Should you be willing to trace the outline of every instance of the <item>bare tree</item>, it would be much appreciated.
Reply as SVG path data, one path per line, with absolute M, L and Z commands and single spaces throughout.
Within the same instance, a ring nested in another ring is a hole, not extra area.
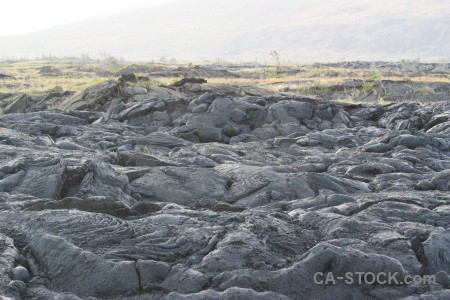
M 273 51 L 269 52 L 269 55 L 274 59 L 277 64 L 277 72 L 281 71 L 280 70 L 280 54 L 275 50 L 271 50 Z

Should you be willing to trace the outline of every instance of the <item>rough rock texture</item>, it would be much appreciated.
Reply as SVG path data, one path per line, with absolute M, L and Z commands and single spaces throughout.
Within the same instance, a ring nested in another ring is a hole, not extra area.
M 164 88 L 180 95 L 187 90 L 190 96 L 161 98 L 148 96 L 149 88 L 141 86 L 119 87 L 116 82 L 107 82 L 71 98 L 66 104 L 73 110 L 7 114 L 0 117 L 0 293 L 2 297 L 33 299 L 104 299 L 449 299 L 450 280 L 450 101 L 425 104 L 407 103 L 384 106 L 353 105 L 319 100 L 314 98 L 274 95 L 252 96 L 239 87 L 186 83 L 178 91 Z M 313 276 L 318 272 L 343 276 L 349 272 L 391 272 L 399 275 L 436 275 L 436 283 L 389 284 L 316 284 Z M 117 97 L 118 88 L 120 97 L 134 98 L 128 104 Z

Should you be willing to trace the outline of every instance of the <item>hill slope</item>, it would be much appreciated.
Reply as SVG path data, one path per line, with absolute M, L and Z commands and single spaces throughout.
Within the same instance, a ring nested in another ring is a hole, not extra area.
M 277 50 L 285 60 L 289 59 L 305 61 L 355 59 L 396 59 L 409 58 L 436 59 L 450 59 L 450 3 L 445 0 L 394 0 L 387 3 L 375 0 L 358 1 L 352 0 L 335 1 L 329 0 L 316 1 L 268 0 L 217 0 L 213 2 L 205 0 L 187 0 L 107 17 L 92 19 L 56 27 L 27 35 L 0 38 L 0 56 L 7 57 L 38 56 L 42 54 L 77 55 L 84 53 L 93 55 L 104 52 L 130 59 L 151 59 L 163 56 L 190 59 L 267 59 L 267 52 Z

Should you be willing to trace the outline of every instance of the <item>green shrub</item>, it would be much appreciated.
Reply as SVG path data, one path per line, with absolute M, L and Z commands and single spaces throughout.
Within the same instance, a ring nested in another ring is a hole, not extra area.
M 380 76 L 375 74 L 375 75 L 370 76 L 367 80 L 362 83 L 361 89 L 363 93 L 367 93 L 368 92 L 372 89 L 380 84 L 379 77 L 380 79 Z
M 278 73 L 276 69 L 270 69 L 268 75 L 267 73 L 267 78 L 281 78 L 285 76 L 285 74 Z
M 406 76 L 402 78 L 402 80 L 408 82 L 412 82 L 412 78 Z
M 54 86 L 51 90 L 50 88 L 49 92 L 58 93 L 62 93 L 64 90 L 62 86 L 58 85 Z

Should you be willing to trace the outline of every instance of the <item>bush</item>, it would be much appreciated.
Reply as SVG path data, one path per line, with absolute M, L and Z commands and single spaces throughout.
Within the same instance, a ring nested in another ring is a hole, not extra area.
M 380 84 L 379 78 L 381 77 L 378 75 L 372 75 L 374 76 L 370 76 L 367 80 L 363 82 L 361 88 L 363 93 L 367 93 L 372 89 Z
M 54 86 L 51 90 L 50 88 L 49 92 L 54 93 L 62 93 L 64 91 L 62 86 L 58 85 L 56 86 Z

